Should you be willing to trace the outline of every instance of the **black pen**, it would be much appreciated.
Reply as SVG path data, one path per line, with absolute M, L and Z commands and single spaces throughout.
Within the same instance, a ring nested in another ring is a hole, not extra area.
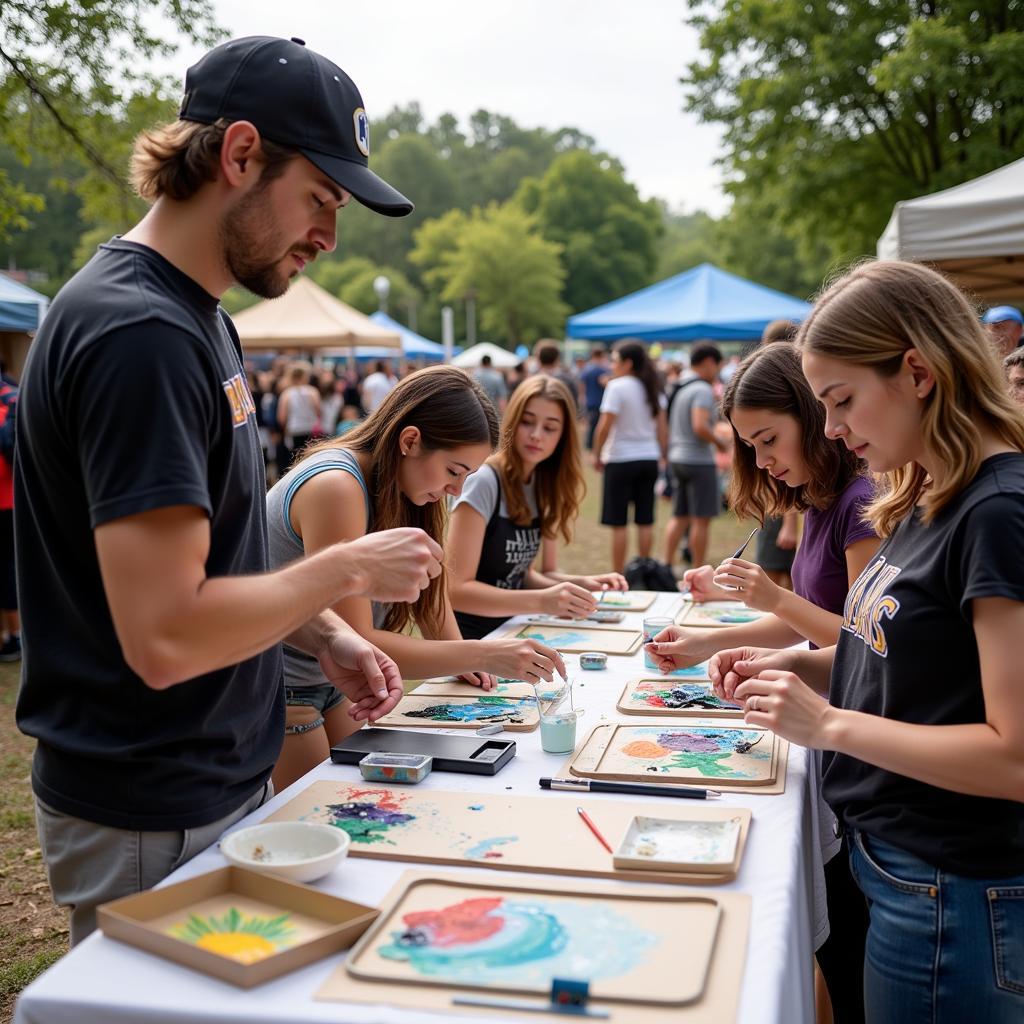
M 586 779 L 556 779 L 541 777 L 539 781 L 540 788 L 550 790 L 561 790 L 575 792 L 598 792 L 621 793 L 637 795 L 662 796 L 696 799 L 713 799 L 722 795 L 719 791 L 668 784 L 661 785 L 620 782 L 610 782 Z

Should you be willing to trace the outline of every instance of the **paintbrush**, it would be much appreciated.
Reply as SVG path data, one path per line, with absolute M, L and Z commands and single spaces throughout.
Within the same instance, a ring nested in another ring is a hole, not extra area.
M 731 557 L 734 559 L 740 558 L 744 552 L 750 541 L 757 532 L 760 527 L 755 527 L 741 546 L 735 551 Z

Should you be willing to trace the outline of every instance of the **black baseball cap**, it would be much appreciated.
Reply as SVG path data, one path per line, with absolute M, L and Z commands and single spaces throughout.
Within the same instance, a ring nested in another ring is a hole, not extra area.
M 412 202 L 369 169 L 369 123 L 358 88 L 344 71 L 311 49 L 301 39 L 252 36 L 227 42 L 208 52 L 186 72 L 185 93 L 179 114 L 180 119 L 209 124 L 221 119 L 250 121 L 269 141 L 295 149 L 365 206 L 387 216 L 405 216 L 414 210 Z

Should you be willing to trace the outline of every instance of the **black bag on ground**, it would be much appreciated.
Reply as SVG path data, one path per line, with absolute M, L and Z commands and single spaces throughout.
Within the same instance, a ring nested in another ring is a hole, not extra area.
M 678 591 L 678 585 L 670 567 L 665 563 L 652 558 L 634 557 L 625 566 L 624 575 L 631 589 L 657 591 Z

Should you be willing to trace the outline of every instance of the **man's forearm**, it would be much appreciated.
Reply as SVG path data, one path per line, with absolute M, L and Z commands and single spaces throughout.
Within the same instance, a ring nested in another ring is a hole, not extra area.
M 150 686 L 161 689 L 251 658 L 287 637 L 297 634 L 304 650 L 316 643 L 327 620 L 319 621 L 319 615 L 342 598 L 363 592 L 367 584 L 363 574 L 346 554 L 344 545 L 336 545 L 272 573 L 248 576 L 206 578 L 191 601 L 173 620 L 160 625 L 146 646 L 145 663 L 132 666 Z

